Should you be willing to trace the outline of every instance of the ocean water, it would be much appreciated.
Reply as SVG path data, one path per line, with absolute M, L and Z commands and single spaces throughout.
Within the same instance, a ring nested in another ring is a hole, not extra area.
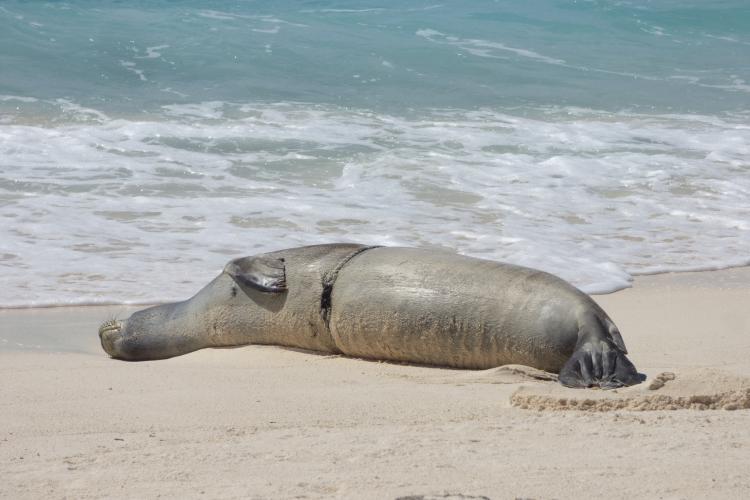
M 431 247 L 546 269 L 593 294 L 627 287 L 634 274 L 747 265 L 750 255 L 750 2 L 736 1 L 296 1 L 0 1 L 0 303 L 0 307 L 105 303 L 144 303 L 186 298 L 213 277 L 229 258 L 298 245 L 341 241 Z

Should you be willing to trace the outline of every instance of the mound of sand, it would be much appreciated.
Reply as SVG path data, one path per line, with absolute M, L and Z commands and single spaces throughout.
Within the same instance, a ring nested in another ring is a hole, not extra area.
M 615 390 L 591 390 L 569 389 L 553 383 L 522 386 L 511 395 L 511 404 L 517 408 L 545 411 L 577 410 L 597 412 L 620 410 L 640 411 L 689 409 L 700 410 L 727 410 L 750 409 L 750 378 L 736 375 L 710 368 L 686 369 L 676 373 L 668 372 L 661 373 L 639 385 Z
M 473 371 L 462 373 L 458 378 L 467 382 L 483 383 L 506 384 L 520 383 L 534 381 L 557 381 L 557 374 L 551 373 L 534 368 L 522 365 L 506 365 L 485 370 Z

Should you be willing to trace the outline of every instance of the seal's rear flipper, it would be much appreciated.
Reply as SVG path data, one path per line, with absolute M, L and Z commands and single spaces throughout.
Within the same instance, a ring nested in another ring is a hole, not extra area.
M 607 340 L 596 339 L 580 342 L 572 356 L 566 363 L 559 373 L 559 382 L 566 387 L 583 388 L 598 386 L 604 389 L 611 389 L 638 384 L 646 379 L 645 375 L 638 373 L 634 365 L 618 347 L 610 344 Z
M 229 262 L 225 267 L 224 271 L 232 277 L 238 283 L 258 290 L 263 292 L 276 293 L 280 293 L 287 290 L 285 264 L 283 259 L 260 256 L 252 256 L 235 259 Z

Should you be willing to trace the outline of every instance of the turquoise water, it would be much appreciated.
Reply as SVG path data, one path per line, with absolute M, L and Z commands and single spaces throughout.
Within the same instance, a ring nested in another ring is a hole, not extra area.
M 399 2 L 265 1 L 0 2 L 0 270 L 7 285 L 0 293 L 0 306 L 167 300 L 188 296 L 233 256 L 300 244 L 339 241 L 431 246 L 548 269 L 590 292 L 620 289 L 637 273 L 747 264 L 750 241 L 750 5 L 747 1 L 546 1 Z M 163 271 L 181 277 L 166 297 L 154 276 Z
M 573 106 L 615 111 L 625 109 L 662 112 L 709 113 L 747 109 L 750 84 L 750 7 L 746 1 L 536 1 L 408 2 L 261 1 L 4 2 L 0 5 L 0 93 L 48 99 L 62 98 L 107 112 L 129 114 L 151 112 L 166 104 L 208 101 L 251 102 L 304 102 L 359 107 L 386 112 L 426 108 L 504 106 Z

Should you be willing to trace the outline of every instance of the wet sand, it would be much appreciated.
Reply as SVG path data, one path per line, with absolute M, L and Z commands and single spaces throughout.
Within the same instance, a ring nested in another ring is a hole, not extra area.
M 567 390 L 550 381 L 540 381 L 522 370 L 497 369 L 475 372 L 374 362 L 265 346 L 207 350 L 164 361 L 132 363 L 111 360 L 98 348 L 97 325 L 114 315 L 127 316 L 133 307 L 95 307 L 0 311 L 0 498 L 185 498 L 386 498 L 457 495 L 494 498 L 661 497 L 748 498 L 750 491 L 747 460 L 750 455 L 750 411 L 743 406 L 742 393 L 750 376 L 750 267 L 730 270 L 639 277 L 631 290 L 595 297 L 619 326 L 634 364 L 650 378 L 640 386 L 615 392 Z M 729 391 L 736 396 L 734 406 L 702 404 Z M 629 403 L 653 395 L 662 403 L 645 407 Z M 647 388 L 663 373 L 671 373 L 656 390 Z

